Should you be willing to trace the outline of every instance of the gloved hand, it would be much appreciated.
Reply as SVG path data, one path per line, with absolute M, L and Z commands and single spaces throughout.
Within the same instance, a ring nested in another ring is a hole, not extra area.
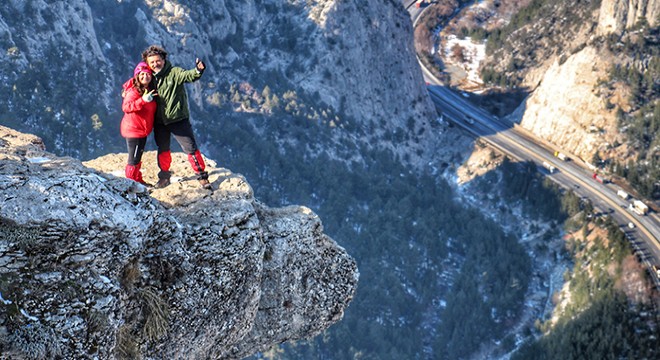
M 145 91 L 143 95 L 142 94 L 142 99 L 146 102 L 150 102 L 153 100 L 154 92 L 156 90 L 147 91 L 145 88 Z

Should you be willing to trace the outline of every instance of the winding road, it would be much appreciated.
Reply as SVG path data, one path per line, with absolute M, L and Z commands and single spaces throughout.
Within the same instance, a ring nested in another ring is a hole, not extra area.
M 563 151 L 535 136 L 517 125 L 497 118 L 466 100 L 465 98 L 443 84 L 432 75 L 420 62 L 431 98 L 442 117 L 453 122 L 471 134 L 514 159 L 521 161 L 533 161 L 542 169 L 544 162 L 553 166 L 557 170 L 551 173 L 545 170 L 540 170 L 561 186 L 572 190 L 580 196 L 590 200 L 597 212 L 611 216 L 623 229 L 634 248 L 639 258 L 650 270 L 654 264 L 660 264 L 660 219 L 657 213 L 652 212 L 644 217 L 628 211 L 629 200 L 625 200 L 617 196 L 617 192 L 620 188 L 613 183 L 603 184 L 592 178 L 593 171 L 589 170 L 588 165 L 577 158 L 566 161 L 562 161 L 553 155 L 555 151 Z M 414 22 L 423 10 L 412 6 L 404 2 Z M 656 287 L 660 288 L 660 277 L 651 270 Z M 634 228 L 629 227 L 630 223 L 634 224 Z

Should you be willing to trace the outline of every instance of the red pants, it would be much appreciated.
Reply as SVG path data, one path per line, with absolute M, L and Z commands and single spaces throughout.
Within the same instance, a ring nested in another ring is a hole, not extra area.
M 171 153 L 170 147 L 172 134 L 184 152 L 188 155 L 189 161 L 194 171 L 198 175 L 198 179 L 208 179 L 208 174 L 205 170 L 205 164 L 202 156 L 197 146 L 189 119 L 185 119 L 168 125 L 157 123 L 154 124 L 154 136 L 158 150 L 158 163 L 160 170 L 158 175 L 160 179 L 170 177 Z

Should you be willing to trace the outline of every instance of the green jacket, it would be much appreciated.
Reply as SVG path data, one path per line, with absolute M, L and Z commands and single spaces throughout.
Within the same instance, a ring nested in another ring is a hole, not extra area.
M 158 95 L 155 97 L 157 104 L 157 108 L 154 122 L 168 124 L 174 123 L 189 118 L 188 100 L 186 90 L 183 84 L 195 81 L 201 78 L 202 74 L 197 69 L 185 70 L 179 67 L 173 67 L 170 62 L 166 60 L 163 69 L 158 73 L 153 75 Z

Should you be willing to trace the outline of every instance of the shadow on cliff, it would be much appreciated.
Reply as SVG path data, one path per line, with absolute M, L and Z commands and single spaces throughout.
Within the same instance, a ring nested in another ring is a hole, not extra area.
M 525 100 L 531 92 L 528 88 L 518 88 L 505 91 L 501 90 L 490 90 L 480 93 L 461 91 L 451 87 L 442 85 L 428 85 L 427 87 L 440 115 L 449 115 L 449 120 L 464 120 L 466 115 L 473 119 L 476 113 L 481 117 L 490 121 L 497 120 L 506 128 L 511 128 L 515 124 L 520 123 L 525 110 Z
M 524 113 L 525 107 L 524 101 L 531 92 L 529 88 L 517 88 L 515 89 L 508 89 L 504 91 L 497 89 L 491 90 L 481 93 L 468 93 L 470 102 L 476 106 L 481 108 L 491 114 L 500 118 L 506 117 L 515 124 L 520 122 L 521 116 L 515 116 L 518 114 Z
M 459 183 L 471 182 L 493 167 L 497 167 L 502 160 L 502 156 L 509 157 L 499 146 L 514 146 L 517 141 L 509 135 L 494 137 L 500 133 L 507 133 L 514 129 L 521 120 L 526 108 L 525 100 L 530 92 L 525 88 L 520 88 L 509 91 L 490 91 L 482 93 L 471 93 L 440 85 L 427 85 L 430 96 L 436 107 L 438 114 L 438 122 L 449 128 L 458 128 L 465 136 L 456 136 L 451 148 L 460 149 L 449 160 L 445 160 L 440 168 L 445 169 L 452 163 L 457 165 L 452 175 L 457 177 Z

